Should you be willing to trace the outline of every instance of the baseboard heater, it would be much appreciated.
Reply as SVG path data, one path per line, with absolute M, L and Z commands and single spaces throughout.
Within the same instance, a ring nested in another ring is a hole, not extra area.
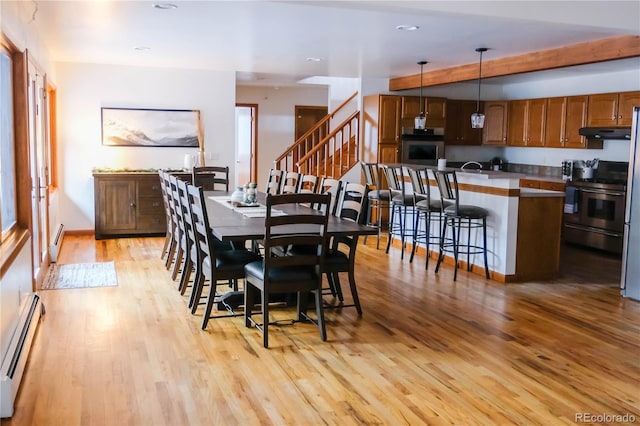
M 64 225 L 60 224 L 53 242 L 49 248 L 49 254 L 51 262 L 56 263 L 60 248 L 63 240 L 64 232 Z
M 44 307 L 38 294 L 32 293 L 24 304 L 20 314 L 19 321 L 1 365 L 0 370 L 0 417 L 4 418 L 12 416 L 14 411 L 14 403 L 27 362 L 30 350 L 36 331 L 41 316 L 44 312 Z

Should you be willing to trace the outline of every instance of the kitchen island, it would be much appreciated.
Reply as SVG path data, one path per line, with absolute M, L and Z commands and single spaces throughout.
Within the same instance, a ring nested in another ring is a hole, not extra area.
M 553 279 L 558 274 L 564 197 L 564 192 L 527 188 L 520 188 L 520 180 L 526 175 L 499 171 L 447 169 L 456 171 L 460 194 L 460 203 L 479 206 L 488 210 L 487 227 L 487 246 L 490 274 L 493 280 L 501 282 L 516 282 Z M 484 273 L 482 255 L 471 258 L 472 270 L 480 274 Z M 430 173 L 431 195 L 437 199 L 439 194 L 435 181 Z M 481 242 L 481 232 L 476 235 L 472 232 L 471 237 L 473 245 Z M 465 256 L 461 254 L 462 266 L 467 266 Z M 447 257 L 446 262 L 453 264 L 453 257 Z M 466 233 L 462 233 L 461 239 L 464 243 Z M 405 165 L 405 167 L 421 167 L 425 166 Z

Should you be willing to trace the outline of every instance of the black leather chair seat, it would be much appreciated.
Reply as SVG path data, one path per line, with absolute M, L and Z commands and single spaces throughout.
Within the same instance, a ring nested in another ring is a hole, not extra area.
M 444 209 L 444 214 L 448 216 L 459 216 L 466 219 L 481 219 L 487 217 L 489 214 L 488 210 L 478 206 L 468 205 L 459 205 L 457 211 L 455 205 L 451 205 Z
M 397 195 L 393 196 L 392 201 L 393 203 L 406 205 L 407 206 L 413 206 L 414 204 L 414 199 L 413 194 L 404 194 L 404 197 L 401 193 Z
M 269 278 L 270 282 L 275 283 L 291 282 L 312 280 L 317 277 L 316 268 L 312 266 L 302 265 L 304 266 L 280 268 L 276 267 L 269 270 Z M 251 275 L 261 280 L 264 280 L 264 276 L 263 261 L 255 261 L 247 264 L 244 268 L 247 275 Z
M 330 267 L 331 265 L 344 264 L 348 264 L 349 260 L 348 255 L 343 252 L 339 250 L 329 250 L 325 255 L 325 266 Z
M 390 191 L 388 190 L 373 190 L 368 192 L 368 198 L 371 200 L 389 201 L 390 199 Z
M 429 211 L 437 212 L 442 210 L 442 202 L 439 200 L 431 200 L 431 202 L 428 207 L 427 205 L 427 199 L 416 202 L 416 207 L 420 209 L 427 210 L 427 206 Z M 451 206 L 453 204 L 446 202 L 445 203 L 445 207 Z
M 216 268 L 221 271 L 226 271 L 224 272 L 243 270 L 244 266 L 247 262 L 255 261 L 260 259 L 260 255 L 247 250 L 229 250 L 216 253 Z M 204 272 L 211 271 L 211 261 L 209 257 L 206 257 L 203 261 Z

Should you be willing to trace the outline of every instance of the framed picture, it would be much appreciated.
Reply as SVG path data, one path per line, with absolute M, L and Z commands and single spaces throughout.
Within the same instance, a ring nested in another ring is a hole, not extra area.
M 101 109 L 102 129 L 102 144 L 108 146 L 172 147 L 199 147 L 199 110 L 169 110 L 147 109 L 117 108 L 103 108 Z

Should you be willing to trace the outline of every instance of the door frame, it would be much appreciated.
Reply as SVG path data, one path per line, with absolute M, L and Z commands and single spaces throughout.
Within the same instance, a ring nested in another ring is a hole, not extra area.
M 245 107 L 251 109 L 251 143 L 250 150 L 251 154 L 250 165 L 250 178 L 252 182 L 257 182 L 258 153 L 258 111 L 259 105 L 251 103 L 236 103 L 235 107 Z M 236 149 L 236 156 L 237 154 L 237 147 Z M 237 134 L 237 128 L 236 131 Z

